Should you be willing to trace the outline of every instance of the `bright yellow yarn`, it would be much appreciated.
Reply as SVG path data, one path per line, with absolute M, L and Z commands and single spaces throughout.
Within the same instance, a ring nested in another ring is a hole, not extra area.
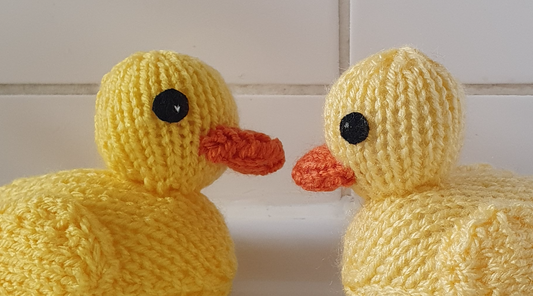
M 369 57 L 351 68 L 336 82 L 328 96 L 325 108 L 325 125 L 327 145 L 337 160 L 355 172 L 356 183 L 352 188 L 367 200 L 348 228 L 345 236 L 342 263 L 342 278 L 346 295 L 533 295 L 533 178 L 521 177 L 505 171 L 494 170 L 488 166 L 455 166 L 462 142 L 463 129 L 462 100 L 464 96 L 461 87 L 445 68 L 414 49 L 408 47 L 384 51 Z M 357 145 L 350 144 L 341 137 L 339 127 L 341 117 L 351 112 L 360 112 L 367 118 L 370 129 L 368 137 Z
M 218 72 L 198 59 L 166 51 L 154 51 L 147 53 L 136 53 L 118 64 L 103 78 L 101 88 L 97 96 L 95 122 L 96 143 L 108 167 L 126 179 L 143 184 L 149 189 L 153 189 L 162 195 L 172 189 L 184 192 L 197 191 L 212 183 L 224 170 L 223 166 L 211 163 L 202 157 L 189 157 L 198 153 L 200 137 L 218 125 L 237 126 L 238 120 L 236 105 L 226 84 Z M 154 97 L 162 91 L 170 88 L 178 89 L 189 98 L 190 109 L 188 115 L 177 124 L 171 124 L 155 119 L 151 108 Z
M 236 126 L 238 122 L 235 103 L 225 83 L 217 72 L 197 59 L 172 52 L 156 51 L 134 54 L 113 68 L 103 79 L 96 106 L 96 142 L 109 170 L 82 169 L 17 180 L 11 184 L 0 188 L 0 295 L 157 295 L 220 296 L 229 294 L 236 267 L 233 243 L 222 216 L 216 208 L 200 191 L 220 175 L 226 166 L 207 162 L 205 157 L 198 155 L 200 137 L 218 125 Z M 185 119 L 175 124 L 166 124 L 156 119 L 151 109 L 154 96 L 168 88 L 177 88 L 189 98 L 190 111 Z

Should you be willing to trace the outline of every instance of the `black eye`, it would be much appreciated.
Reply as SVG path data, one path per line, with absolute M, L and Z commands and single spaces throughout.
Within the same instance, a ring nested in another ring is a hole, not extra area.
M 188 99 L 184 94 L 179 91 L 175 89 L 167 89 L 156 96 L 153 102 L 152 110 L 159 119 L 166 122 L 173 123 L 181 121 L 188 113 L 189 109 Z
M 343 117 L 340 123 L 340 134 L 345 140 L 351 144 L 355 144 L 359 143 L 363 141 L 368 137 L 369 131 L 368 121 L 366 119 L 362 114 L 357 112 L 353 112 Z

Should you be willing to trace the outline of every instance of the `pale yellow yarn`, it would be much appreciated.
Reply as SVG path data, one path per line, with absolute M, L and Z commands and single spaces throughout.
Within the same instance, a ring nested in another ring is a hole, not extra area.
M 345 235 L 342 265 L 342 277 L 347 295 L 533 295 L 533 178 L 520 178 L 507 171 L 496 171 L 488 166 L 458 167 L 451 177 L 436 188 L 399 197 L 392 197 L 379 201 L 368 201 L 350 224 Z
M 325 125 L 327 145 L 337 160 L 355 172 L 356 183 L 352 188 L 367 200 L 348 228 L 344 240 L 342 263 L 342 278 L 346 295 L 533 295 L 533 178 L 516 176 L 512 173 L 493 169 L 488 166 L 455 166 L 462 142 L 463 127 L 462 108 L 463 90 L 446 69 L 411 47 L 383 51 L 362 61 L 347 71 L 333 87 L 327 98 L 325 109 Z M 352 112 L 360 112 L 368 119 L 369 135 L 365 140 L 354 145 L 347 142 L 340 136 L 339 127 L 342 116 Z
M 403 48 L 380 52 L 360 62 L 345 72 L 333 86 L 326 98 L 325 113 L 325 136 L 328 147 L 333 155 L 343 164 L 353 170 L 357 178 L 354 190 L 363 197 L 379 197 L 391 194 L 404 194 L 422 185 L 436 185 L 455 162 L 462 143 L 463 126 L 461 99 L 465 96 L 460 86 L 444 67 L 434 62 L 415 49 Z M 350 144 L 341 137 L 339 127 L 341 119 L 350 112 L 362 112 L 368 121 L 370 130 L 366 140 L 356 145 Z
M 40 177 L 21 179 L 0 188 L 0 295 L 150 295 L 223 296 L 229 294 L 236 269 L 234 246 L 222 216 L 216 208 L 199 190 L 214 181 L 225 170 L 225 165 L 208 163 L 205 157 L 199 155 L 199 138 L 218 125 L 236 126 L 238 122 L 235 103 L 225 83 L 217 72 L 195 58 L 171 52 L 156 51 L 134 54 L 116 66 L 103 79 L 96 106 L 96 141 L 109 170 L 82 169 L 51 174 Z M 167 88 L 177 88 L 189 98 L 189 114 L 181 121 L 170 125 L 158 120 L 151 110 L 154 96 Z

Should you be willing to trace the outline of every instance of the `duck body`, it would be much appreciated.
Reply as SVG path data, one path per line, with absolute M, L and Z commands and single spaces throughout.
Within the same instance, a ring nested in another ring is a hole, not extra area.
M 239 128 L 235 101 L 221 75 L 214 69 L 194 57 L 169 51 L 137 52 L 116 65 L 104 76 L 96 98 L 95 127 L 95 142 L 107 170 L 81 169 L 48 174 L 43 176 L 16 180 L 11 184 L 0 188 L 0 295 L 140 295 L 227 296 L 230 292 L 237 265 L 232 241 L 222 215 L 200 191 L 217 179 L 227 167 L 244 174 L 266 175 L 280 169 L 285 159 L 281 142 L 264 134 Z
M 425 188 L 402 197 L 393 196 L 378 200 L 368 200 L 347 229 L 342 262 L 342 277 L 347 295 L 530 295 L 533 291 L 533 178 L 519 177 L 507 171 L 498 171 L 486 166 L 463 166 L 452 172 L 449 179 L 435 188 Z
M 123 181 L 110 171 L 87 169 L 61 172 L 34 178 L 20 179 L 9 185 L 0 188 L 0 235 L 2 243 L 0 247 L 0 261 L 1 293 L 7 295 L 25 295 L 35 293 L 48 295 L 227 295 L 231 288 L 231 282 L 236 270 L 236 260 L 232 241 L 222 216 L 213 204 L 199 192 L 183 195 L 178 192 L 171 192 L 168 196 L 160 197 L 147 190 L 141 185 Z
M 445 67 L 414 48 L 403 47 L 381 51 L 362 60 L 343 73 L 333 85 L 326 98 L 324 113 L 325 144 L 310 151 L 297 162 L 292 173 L 294 181 L 305 189 L 315 191 L 333 190 L 339 187 L 349 187 L 366 201 L 345 232 L 342 260 L 342 280 L 346 295 L 533 295 L 533 178 L 519 176 L 510 172 L 493 169 L 486 165 L 457 166 L 464 135 L 463 88 Z

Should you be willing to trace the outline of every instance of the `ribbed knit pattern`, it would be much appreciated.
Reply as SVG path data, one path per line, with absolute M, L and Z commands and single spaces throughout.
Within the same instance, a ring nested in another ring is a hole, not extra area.
M 354 172 L 355 184 L 351 187 L 365 199 L 364 204 L 349 226 L 345 235 L 342 259 L 342 282 L 348 296 L 391 295 L 533 295 L 533 178 L 518 176 L 508 171 L 496 170 L 487 165 L 455 166 L 462 142 L 463 120 L 461 109 L 463 94 L 461 87 L 445 69 L 415 49 L 401 48 L 384 51 L 369 57 L 345 72 L 335 84 L 327 97 L 325 108 L 325 129 L 327 145 L 332 155 L 345 168 L 339 168 L 329 159 L 321 176 L 340 176 L 348 169 Z M 368 131 L 364 121 L 353 123 L 361 128 L 350 139 L 358 143 L 350 144 L 341 134 L 341 121 L 346 114 L 362 114 L 368 123 Z M 307 184 L 319 174 L 313 171 L 310 177 L 304 177 L 305 167 L 320 168 L 306 163 L 310 158 L 306 154 L 304 164 L 297 163 L 295 181 L 307 189 L 317 189 Z
M 281 142 L 255 132 L 238 130 L 236 105 L 224 81 L 215 70 L 195 58 L 167 51 L 154 51 L 146 53 L 136 53 L 117 65 L 104 77 L 97 97 L 95 122 L 97 146 L 107 166 L 107 170 L 80 169 L 49 174 L 41 177 L 21 179 L 0 188 L 0 295 L 145 295 L 224 296 L 229 294 L 236 269 L 234 246 L 222 216 L 216 208 L 200 191 L 220 176 L 229 162 L 235 170 L 245 173 L 268 174 L 280 168 L 285 160 Z M 225 139 L 223 149 L 210 149 L 209 154 L 217 163 L 200 154 L 202 140 L 212 144 L 212 131 L 229 130 L 255 140 Z M 166 105 L 165 100 L 174 100 L 182 105 Z M 171 96 L 157 101 L 162 92 Z
M 331 155 L 326 145 L 322 145 L 311 150 L 298 160 L 292 171 L 292 178 L 297 185 L 308 191 L 332 191 L 340 187 L 347 187 L 351 186 L 356 182 L 354 172 L 350 169 L 343 166 Z
M 405 194 L 423 184 L 438 184 L 442 176 L 446 174 L 456 160 L 462 143 L 463 126 L 461 100 L 464 96 L 462 89 L 445 68 L 429 59 L 417 50 L 409 48 L 403 48 L 380 52 L 360 62 L 345 72 L 333 86 L 326 98 L 325 113 L 325 134 L 327 145 L 331 152 L 342 164 L 353 169 L 357 180 L 354 188 L 359 195 L 367 197 L 377 197 L 393 194 Z M 369 122 L 370 132 L 366 140 L 356 145 L 350 144 L 341 137 L 339 127 L 342 117 L 352 112 L 361 112 Z
M 247 130 L 219 126 L 213 129 L 204 137 L 201 138 L 199 155 L 204 155 L 210 161 L 214 163 L 223 163 L 233 169 L 245 174 L 266 175 L 281 168 L 285 162 L 285 157 L 283 147 L 281 143 L 277 138 L 273 140 L 268 136 L 264 134 Z
M 436 188 L 425 188 L 405 196 L 388 198 L 380 201 L 369 200 L 351 223 L 345 235 L 342 263 L 342 277 L 347 295 L 533 295 L 533 178 L 519 178 L 510 172 L 494 170 L 488 166 L 458 167 L 448 179 Z
M 149 53 L 136 53 L 114 67 L 102 80 L 101 88 L 97 96 L 95 122 L 97 143 L 100 151 L 109 168 L 117 172 L 127 179 L 144 184 L 148 188 L 163 194 L 172 189 L 188 192 L 200 189 L 212 183 L 224 170 L 221 165 L 208 162 L 205 158 L 186 156 L 197 154 L 199 150 L 200 137 L 218 125 L 236 126 L 238 122 L 236 106 L 229 90 L 218 72 L 197 59 L 165 51 L 154 51 Z M 169 88 L 177 89 L 189 98 L 189 113 L 181 122 L 170 124 L 156 119 L 152 111 L 152 101 L 157 94 Z
M 141 185 L 123 182 L 109 171 L 87 170 L 77 170 L 56 173 L 37 178 L 19 179 L 10 185 L 0 188 L 2 202 L 0 209 L 0 295 L 208 295 L 217 296 L 229 294 L 236 267 L 233 244 L 222 217 L 216 208 L 205 196 L 197 192 L 182 196 L 177 193 L 173 196 L 158 197 Z

